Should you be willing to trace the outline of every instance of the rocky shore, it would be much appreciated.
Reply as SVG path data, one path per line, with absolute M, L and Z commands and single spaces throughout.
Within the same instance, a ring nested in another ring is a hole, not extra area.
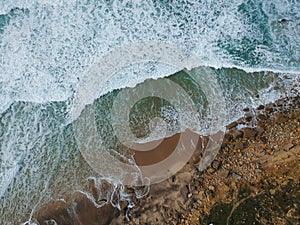
M 205 171 L 201 172 L 198 169 L 201 151 L 196 151 L 189 162 L 180 172 L 165 181 L 151 186 L 149 194 L 145 197 L 140 199 L 134 199 L 135 206 L 129 212 L 125 202 L 121 204 L 121 211 L 107 204 L 99 209 L 92 204 L 87 196 L 79 192 L 68 197 L 64 200 L 50 202 L 37 211 L 33 218 L 41 224 L 52 224 L 55 220 L 59 225 L 76 224 L 92 225 L 97 224 L 210 224 L 216 225 L 223 224 L 300 224 L 300 97 L 281 99 L 274 103 L 252 109 L 244 109 L 245 113 L 244 117 L 228 125 L 222 147 L 214 161 Z M 89 190 L 92 198 L 98 199 L 94 184 L 90 181 Z M 202 145 L 207 144 L 207 137 L 200 137 Z M 73 218 L 70 214 L 70 208 L 78 215 Z
M 252 109 L 244 109 L 245 113 L 244 117 L 228 125 L 222 147 L 217 156 L 209 168 L 203 172 L 198 171 L 199 156 L 195 154 L 190 162 L 177 174 L 165 182 L 152 186 L 148 197 L 138 201 L 130 214 L 130 221 L 121 216 L 110 224 L 211 224 L 215 225 L 228 224 L 300 224 L 300 97 L 293 98 L 281 99 L 274 103 Z

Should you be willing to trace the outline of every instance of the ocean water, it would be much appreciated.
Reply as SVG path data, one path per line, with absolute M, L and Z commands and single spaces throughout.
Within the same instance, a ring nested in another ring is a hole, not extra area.
M 260 1 L 256 0 L 242 1 L 95 1 L 56 0 L 23 1 L 8 0 L 0 2 L 0 195 L 0 224 L 13 224 L 26 222 L 41 205 L 51 199 L 59 199 L 77 190 L 83 190 L 89 177 L 104 178 L 115 185 L 135 184 L 139 181 L 140 169 L 135 165 L 130 149 L 132 141 L 141 143 L 159 139 L 189 129 L 199 134 L 208 135 L 223 129 L 226 124 L 238 118 L 243 114 L 242 109 L 268 103 L 285 96 L 291 96 L 299 91 L 300 76 L 300 1 Z M 85 152 L 91 155 L 96 146 L 101 146 L 97 153 L 101 164 L 96 166 Z M 128 170 L 118 166 L 120 161 L 127 162 Z M 122 193 L 118 193 L 124 198 L 129 197 Z

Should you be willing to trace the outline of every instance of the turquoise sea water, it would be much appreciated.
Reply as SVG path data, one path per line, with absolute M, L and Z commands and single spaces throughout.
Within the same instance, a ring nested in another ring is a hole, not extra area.
M 97 132 L 105 147 L 129 160 L 130 153 L 121 151 L 119 146 L 124 144 L 115 129 L 123 130 L 128 126 L 134 135 L 142 142 L 165 137 L 188 128 L 200 134 L 209 134 L 212 126 L 222 129 L 224 125 L 242 115 L 242 109 L 268 103 L 284 96 L 293 95 L 292 88 L 299 90 L 300 58 L 300 17 L 298 1 L 136 1 L 21 1 L 11 1 L 0 2 L 0 171 L 0 223 L 5 224 L 21 223 L 28 219 L 41 204 L 52 198 L 57 199 L 76 190 L 83 190 L 88 177 L 100 177 L 99 171 L 95 171 L 83 158 L 79 150 L 82 146 L 76 140 L 75 124 L 84 109 L 90 105 L 94 107 Z M 151 118 L 162 117 L 164 126 L 151 133 Z M 131 104 L 128 123 L 120 123 L 123 111 Z M 123 174 L 104 174 L 113 182 L 121 183 Z M 128 141 L 131 137 L 126 131 L 120 135 Z M 192 102 L 192 108 L 187 104 L 186 95 Z M 92 144 L 86 142 L 84 147 L 93 148 Z M 118 102 L 118 96 L 124 97 Z M 169 83 L 171 88 L 163 85 Z

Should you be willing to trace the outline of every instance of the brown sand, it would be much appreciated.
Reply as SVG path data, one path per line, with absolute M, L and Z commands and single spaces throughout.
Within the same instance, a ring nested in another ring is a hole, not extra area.
M 188 130 L 183 133 L 179 134 L 176 134 L 171 137 L 166 138 L 162 140 L 155 141 L 146 143 L 144 144 L 140 144 L 139 146 L 135 146 L 135 149 L 152 149 L 148 151 L 133 151 L 135 152 L 134 159 L 138 166 L 143 166 L 152 165 L 161 161 L 167 158 L 176 148 L 180 140 L 185 149 L 190 149 L 193 151 L 195 147 L 191 145 L 191 140 L 195 140 L 196 145 L 196 149 L 200 149 L 201 141 L 200 143 L 201 138 L 200 136 L 193 132 L 189 130 Z M 183 136 L 188 137 L 188 138 L 183 139 L 179 139 Z M 156 146 L 156 145 L 157 142 L 161 143 Z M 152 148 L 152 146 L 155 146 L 157 147 Z
M 65 201 L 61 200 L 56 201 L 52 201 L 48 203 L 44 206 L 36 213 L 35 217 L 39 224 L 54 224 L 53 219 L 58 224 L 70 224 L 79 225 L 83 224 L 96 225 L 100 225 L 109 224 L 110 220 L 118 215 L 118 210 L 109 204 L 107 204 L 102 207 L 98 209 L 86 196 L 84 193 L 76 192 L 69 198 Z
M 246 113 L 245 117 L 229 125 L 222 147 L 218 155 L 209 168 L 203 172 L 198 172 L 198 166 L 201 155 L 201 146 L 207 142 L 207 138 L 198 136 L 188 130 L 190 136 L 198 140 L 197 149 L 190 160 L 179 173 L 160 183 L 152 185 L 149 194 L 144 198 L 134 200 L 136 205 L 130 212 L 129 217 L 125 215 L 126 203 L 122 204 L 122 211 L 120 212 L 108 204 L 100 208 L 96 208 L 86 196 L 79 192 L 66 197 L 66 201 L 54 201 L 45 205 L 33 216 L 41 225 L 53 219 L 60 225 L 75 224 L 91 225 L 96 224 L 207 224 L 211 222 L 215 224 L 295 224 L 300 223 L 300 195 L 299 191 L 300 163 L 300 98 L 278 100 L 277 104 L 270 104 L 266 106 L 261 106 L 250 115 Z M 135 157 L 138 165 L 148 165 L 162 160 L 169 156 L 178 143 L 180 134 L 178 134 L 164 140 L 158 147 L 151 151 L 137 151 Z M 289 203 L 284 203 L 286 209 L 276 206 L 282 204 L 284 198 L 289 199 Z M 96 200 L 97 191 L 93 190 L 93 185 L 90 185 L 90 191 Z M 237 124 L 241 124 L 246 127 L 238 131 Z M 284 197 L 274 200 L 274 193 Z M 287 191 L 289 196 L 283 196 Z M 74 218 L 73 213 L 79 215 Z M 147 143 L 147 145 L 157 143 Z

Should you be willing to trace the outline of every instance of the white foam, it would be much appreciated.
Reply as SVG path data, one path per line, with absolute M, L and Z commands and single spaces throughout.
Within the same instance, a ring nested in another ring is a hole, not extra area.
M 154 41 L 171 44 L 186 49 L 194 54 L 201 60 L 202 64 L 217 68 L 226 67 L 235 67 L 244 69 L 249 72 L 262 70 L 295 73 L 299 72 L 299 64 L 288 63 L 290 58 L 297 58 L 297 48 L 299 40 L 295 31 L 295 25 L 292 21 L 287 29 L 281 29 L 281 33 L 271 29 L 272 22 L 277 21 L 283 9 L 285 15 L 291 9 L 295 9 L 294 4 L 277 1 L 275 5 L 278 12 L 272 14 L 267 3 L 262 4 L 267 14 L 270 33 L 274 41 L 271 47 L 258 44 L 256 49 L 259 60 L 255 66 L 247 63 L 244 59 L 228 54 L 223 47 L 218 46 L 218 42 L 236 48 L 240 45 L 239 40 L 244 37 L 259 41 L 262 34 L 259 28 L 259 20 L 256 24 L 238 10 L 243 1 L 233 1 L 198 3 L 199 2 L 154 3 L 139 1 L 132 3 L 128 1 L 97 2 L 59 1 L 42 0 L 38 2 L 32 0 L 20 1 L 1 1 L 0 13 L 4 14 L 15 8 L 28 9 L 25 13 L 20 11 L 11 18 L 9 25 L 4 26 L 4 32 L 0 36 L 0 50 L 1 68 L 0 77 L 1 106 L 0 111 L 4 111 L 13 101 L 28 101 L 41 103 L 53 101 L 65 101 L 73 95 L 77 86 L 87 71 L 98 58 L 106 55 L 117 46 L 124 46 L 132 43 Z M 135 85 L 147 78 L 156 77 L 150 73 L 142 77 L 123 78 L 120 82 L 115 80 L 106 86 L 106 92 L 122 87 Z M 291 40 L 285 47 L 279 42 L 279 35 L 285 35 L 285 40 Z M 295 12 L 294 17 L 299 17 L 299 12 Z

